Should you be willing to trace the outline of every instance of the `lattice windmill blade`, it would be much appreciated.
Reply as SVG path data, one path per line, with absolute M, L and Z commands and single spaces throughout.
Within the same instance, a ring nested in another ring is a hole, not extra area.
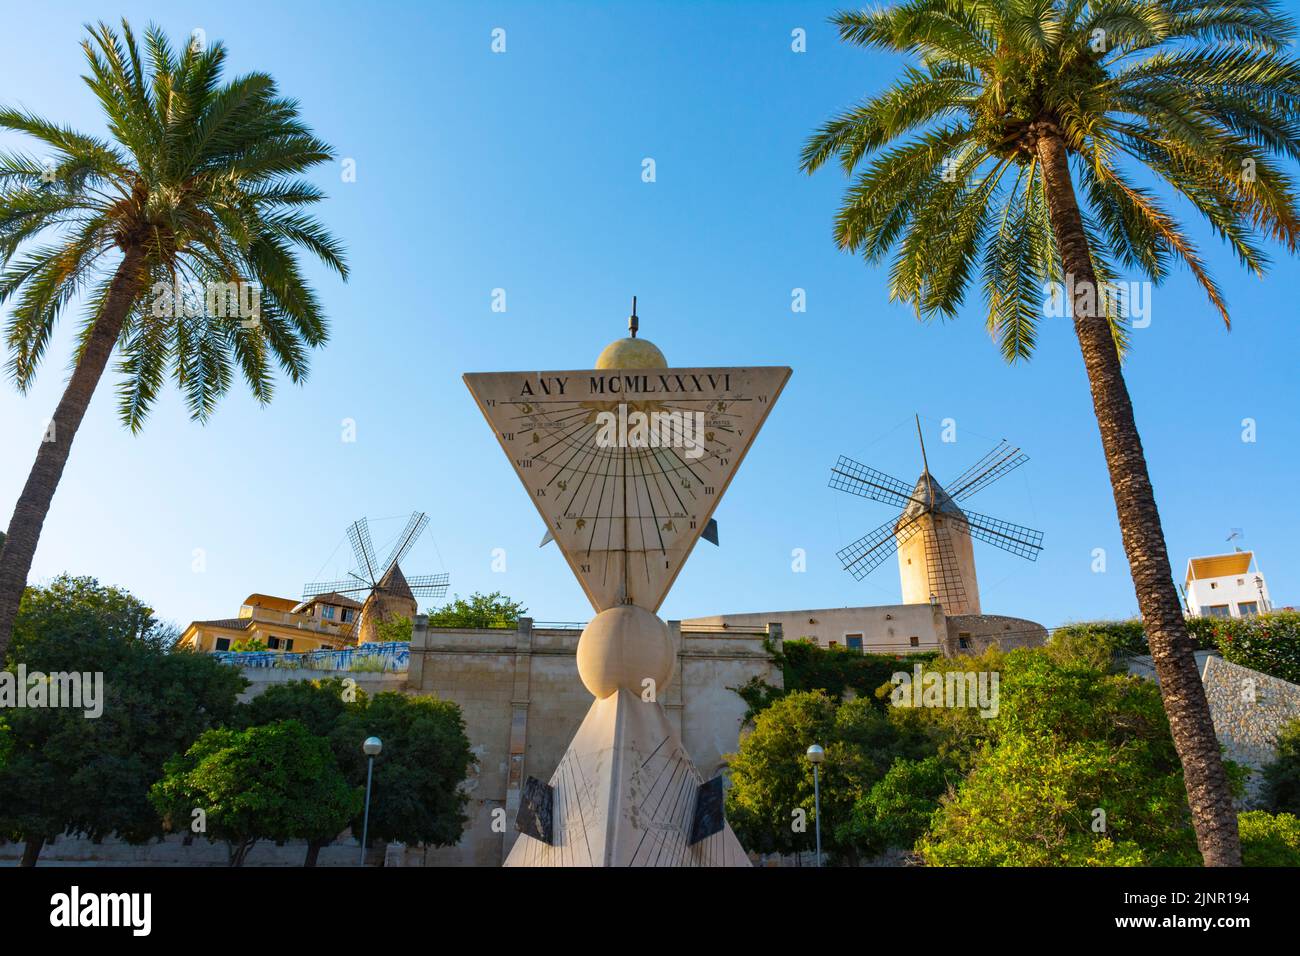
M 449 574 L 441 574 L 417 576 L 408 579 L 408 585 L 413 594 L 419 597 L 430 598 L 444 598 L 449 585 Z
M 900 515 L 837 552 L 837 556 L 844 568 L 860 581 L 897 551 L 899 545 L 909 539 L 919 527 L 914 516 L 899 527 Z
M 428 514 L 421 512 L 413 512 L 405 528 L 397 540 L 390 555 L 383 564 L 381 574 L 386 572 L 405 558 L 429 522 Z
M 950 484 L 949 496 L 954 500 L 963 500 L 979 492 L 1029 460 L 1027 455 L 1023 454 L 1020 449 L 1003 440 L 1000 444 Z
M 350 543 L 360 572 L 367 576 L 371 585 L 376 585 L 382 572 L 378 567 L 366 517 L 362 518 L 350 525 L 347 531 L 347 536 Z
M 319 582 L 306 585 L 303 592 L 302 600 L 306 601 L 323 594 L 335 593 L 351 597 L 356 594 L 368 593 L 373 587 L 354 576 L 348 579 L 326 582 Z
M 1004 438 L 990 451 L 983 456 L 964 471 L 946 483 L 951 490 L 950 495 L 970 481 L 975 475 L 988 467 L 1009 444 Z
M 913 486 L 841 455 L 832 470 L 829 487 L 898 507 L 903 509 L 914 501 L 912 496 Z
M 1035 561 L 1042 550 L 1043 533 L 1034 529 L 970 511 L 964 511 L 965 521 L 956 525 L 973 537 L 1031 561 Z

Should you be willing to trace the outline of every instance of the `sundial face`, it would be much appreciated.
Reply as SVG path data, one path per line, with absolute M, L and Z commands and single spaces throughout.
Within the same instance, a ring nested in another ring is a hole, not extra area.
M 788 367 L 621 369 L 465 374 L 464 379 L 596 611 L 631 603 L 656 612 L 791 374 Z

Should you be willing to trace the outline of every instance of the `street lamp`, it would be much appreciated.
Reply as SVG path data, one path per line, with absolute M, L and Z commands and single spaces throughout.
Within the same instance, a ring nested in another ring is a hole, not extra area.
M 368 756 L 368 769 L 364 811 L 363 818 L 363 833 L 361 841 L 360 858 L 360 865 L 365 866 L 365 855 L 368 836 L 368 820 L 370 805 L 374 758 L 382 752 L 382 742 L 379 737 L 371 736 L 363 742 L 363 752 Z
M 819 766 L 825 759 L 824 749 L 819 744 L 813 744 L 808 749 L 806 753 L 809 762 L 813 765 L 814 775 L 815 805 L 816 862 L 817 867 L 821 867 L 820 807 L 819 776 Z

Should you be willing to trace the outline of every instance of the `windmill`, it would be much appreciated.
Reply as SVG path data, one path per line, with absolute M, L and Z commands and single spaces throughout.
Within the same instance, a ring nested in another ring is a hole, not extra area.
M 346 531 L 358 568 L 346 579 L 305 585 L 303 596 L 304 602 L 325 594 L 337 594 L 362 603 L 354 633 L 359 644 L 377 640 L 378 623 L 397 617 L 413 618 L 418 609 L 416 598 L 442 598 L 450 584 L 447 573 L 406 578 L 399 566 L 427 526 L 429 519 L 425 513 L 415 512 L 410 517 L 387 559 L 381 564 L 376 557 L 366 517 L 354 522 Z
M 973 537 L 1034 562 L 1042 548 L 1042 532 L 961 508 L 957 503 L 973 496 L 1027 461 L 1028 457 L 1005 440 L 951 482 L 947 491 L 930 474 L 918 417 L 917 426 L 924 471 L 913 486 L 841 455 L 833 469 L 828 486 L 903 509 L 899 515 L 837 552 L 837 557 L 856 580 L 861 580 L 897 550 L 904 603 L 939 603 L 949 615 L 981 613 L 972 542 Z

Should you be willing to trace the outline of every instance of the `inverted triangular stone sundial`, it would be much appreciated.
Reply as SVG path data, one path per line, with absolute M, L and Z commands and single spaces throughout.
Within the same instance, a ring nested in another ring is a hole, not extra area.
M 629 603 L 656 612 L 791 374 L 788 367 L 619 369 L 465 374 L 464 379 L 594 608 L 599 611 Z

